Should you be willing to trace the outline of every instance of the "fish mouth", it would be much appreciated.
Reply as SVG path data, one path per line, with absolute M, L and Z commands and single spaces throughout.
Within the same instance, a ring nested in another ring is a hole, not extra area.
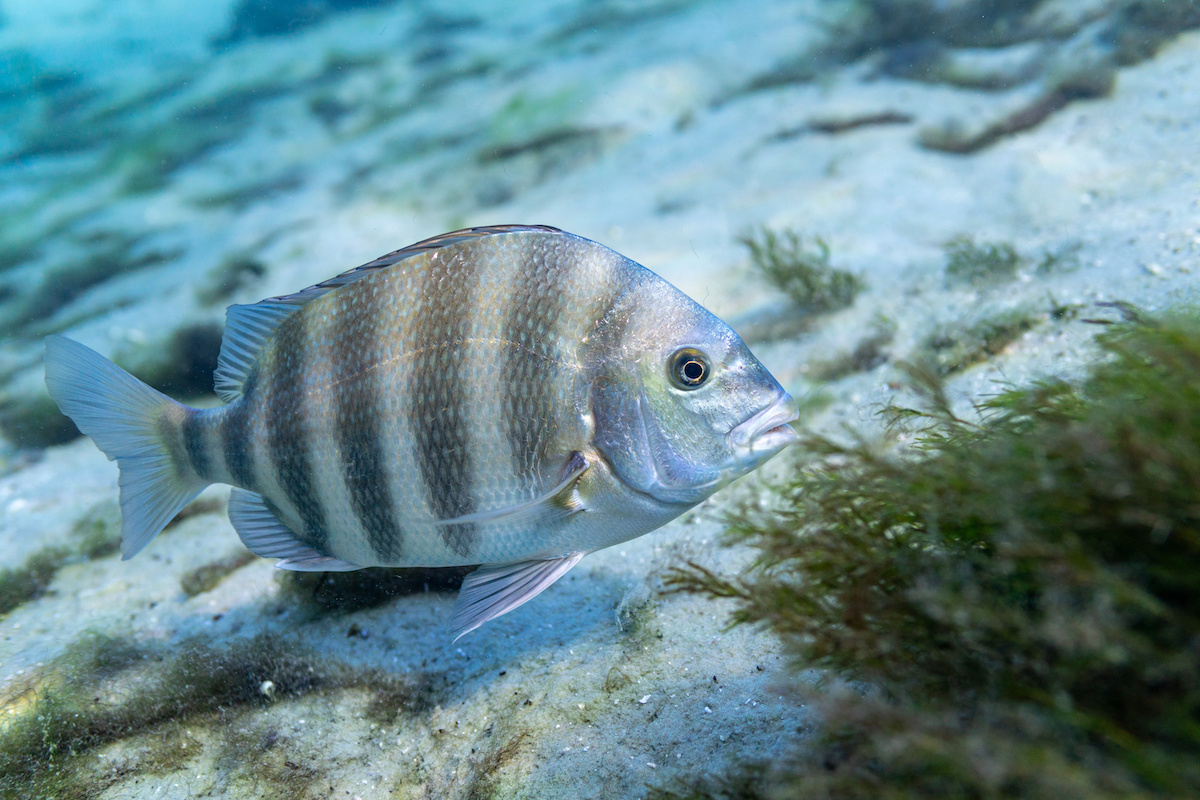
M 731 443 L 738 449 L 748 449 L 756 455 L 774 453 L 799 439 L 798 434 L 789 424 L 797 419 L 799 415 L 796 404 L 792 397 L 785 392 L 776 401 L 733 429 L 729 435 Z

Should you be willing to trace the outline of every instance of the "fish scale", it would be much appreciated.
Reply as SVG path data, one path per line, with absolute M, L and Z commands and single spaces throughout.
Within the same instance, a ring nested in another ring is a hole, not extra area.
M 123 550 L 128 557 L 146 544 L 208 482 L 231 483 L 230 518 L 246 546 L 292 570 L 342 570 L 373 566 L 481 566 L 464 581 L 453 625 L 459 635 L 525 602 L 562 576 L 584 554 L 654 530 L 793 441 L 794 403 L 729 327 L 646 268 L 594 242 L 547 227 L 500 226 L 455 232 L 418 243 L 295 294 L 230 308 L 216 379 L 225 407 L 191 410 L 156 392 L 86 348 L 62 337 L 47 338 L 47 386 L 58 403 L 122 467 Z

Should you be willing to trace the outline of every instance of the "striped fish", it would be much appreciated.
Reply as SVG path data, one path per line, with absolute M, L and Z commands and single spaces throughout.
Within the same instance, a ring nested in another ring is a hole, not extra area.
M 82 345 L 58 335 L 46 338 L 45 383 L 58 406 L 119 466 L 124 557 L 136 555 L 207 484 L 230 483 L 229 517 L 248 549 L 291 570 L 336 571 L 372 566 L 431 567 L 481 565 L 465 579 L 451 624 L 457 637 L 535 597 L 587 554 L 656 529 L 794 441 L 795 404 L 729 327 L 651 271 L 594 242 L 545 226 L 496 226 L 453 232 L 412 245 L 297 293 L 230 307 L 215 380 L 224 407 L 196 410 L 167 398 Z

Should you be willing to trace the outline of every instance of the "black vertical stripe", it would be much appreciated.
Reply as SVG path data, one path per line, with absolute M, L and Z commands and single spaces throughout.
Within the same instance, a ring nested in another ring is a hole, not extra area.
M 402 553 L 403 535 L 387 481 L 386 458 L 388 443 L 384 441 L 380 416 L 383 405 L 377 373 L 371 368 L 380 361 L 380 337 L 386 311 L 383 299 L 373 291 L 374 280 L 365 280 L 343 290 L 345 298 L 338 313 L 332 358 L 344 378 L 334 392 L 336 437 L 342 461 L 343 478 L 346 484 L 352 509 L 366 534 L 373 553 L 380 563 L 393 563 Z
M 418 356 L 414 371 L 409 426 L 415 435 L 416 458 L 433 516 L 442 520 L 473 513 L 476 509 L 469 435 L 469 400 L 465 384 L 468 352 L 464 340 L 469 330 L 475 285 L 474 264 L 465 262 L 462 253 L 471 249 L 461 245 L 441 252 L 431 259 L 419 290 L 423 314 L 418 324 L 413 343 Z M 465 557 L 472 549 L 478 536 L 478 526 L 472 522 L 440 527 L 444 542 L 457 554 Z
M 271 400 L 268 409 L 268 441 L 270 457 L 280 484 L 301 520 L 304 541 L 318 551 L 326 552 L 328 533 L 323 510 L 316 489 L 308 440 L 306 434 L 304 399 L 304 367 L 302 356 L 306 349 L 305 343 L 307 315 L 303 310 L 290 316 L 277 328 L 274 357 L 269 376 Z
M 554 251 L 538 242 L 526 248 L 515 281 L 501 338 L 506 344 L 503 351 L 502 409 L 510 455 L 511 468 L 515 475 L 532 477 L 543 458 L 550 439 L 546 421 L 553 419 L 555 410 L 549 407 L 552 395 L 543 385 L 554 377 L 548 369 L 555 329 L 564 310 L 563 277 L 558 263 L 547 263 L 547 258 L 554 258 Z
M 260 491 L 251 457 L 251 432 L 249 406 L 248 402 L 245 397 L 234 401 L 225 407 L 221 427 L 222 452 L 226 468 L 234 485 L 252 491 Z
M 212 474 L 211 464 L 206 442 L 205 427 L 200 419 L 205 412 L 193 409 L 188 409 L 182 423 L 182 435 L 185 452 L 190 465 L 197 475 L 207 478 Z

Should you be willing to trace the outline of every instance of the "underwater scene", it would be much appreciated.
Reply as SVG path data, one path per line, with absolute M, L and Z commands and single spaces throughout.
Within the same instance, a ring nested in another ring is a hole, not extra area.
M 1181 798 L 1200 791 L 1200 0 L 423 0 L 0 0 L 0 798 L 613 798 L 741 800 L 840 798 Z

